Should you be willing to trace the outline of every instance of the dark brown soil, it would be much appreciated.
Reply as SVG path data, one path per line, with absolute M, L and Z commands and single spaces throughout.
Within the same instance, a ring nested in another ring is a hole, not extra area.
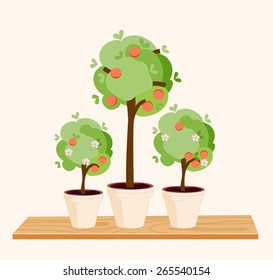
M 182 193 L 190 193 L 199 192 L 204 190 L 203 188 L 199 187 L 187 186 L 189 187 L 185 187 L 185 191 Z M 171 192 L 178 192 L 176 193 L 182 192 L 180 186 L 173 186 L 171 187 L 167 187 L 163 188 L 164 191 Z
M 96 195 L 104 193 L 101 191 L 95 190 L 91 190 L 89 189 L 85 190 L 85 194 L 81 194 L 81 190 L 79 189 L 74 189 L 76 190 L 71 190 L 65 191 L 66 194 L 77 195 L 81 196 L 85 196 Z
M 113 183 L 108 185 L 108 187 L 118 189 L 129 189 L 127 190 L 133 189 L 131 190 L 138 189 L 144 189 L 151 188 L 154 186 L 148 183 L 144 183 L 136 182 L 134 184 L 134 188 L 127 188 L 126 182 L 119 182 L 117 183 Z

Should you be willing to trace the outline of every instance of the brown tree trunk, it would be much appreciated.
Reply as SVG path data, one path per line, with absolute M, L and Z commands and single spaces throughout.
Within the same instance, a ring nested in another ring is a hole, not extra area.
M 185 190 L 185 173 L 186 175 L 187 165 L 186 160 L 184 157 L 181 161 L 182 176 L 181 181 L 180 188 L 181 186 L 181 191 L 184 192 Z
M 187 169 L 189 165 L 194 159 L 194 158 L 192 159 L 187 162 L 185 158 L 183 158 L 182 160 L 181 158 L 181 163 L 182 175 L 180 187 L 181 187 L 181 191 L 184 192 L 185 190 L 185 177 Z
M 127 188 L 134 188 L 134 120 L 136 112 L 135 110 L 136 105 L 135 104 L 135 99 L 131 99 L 133 100 L 127 101 L 128 125 L 127 128 L 127 143 L 126 164 L 126 182 Z
M 127 138 L 127 142 L 126 163 L 126 182 L 127 188 L 134 188 L 134 120 L 137 112 L 139 108 L 146 100 L 143 100 L 139 101 L 136 105 L 136 101 L 135 98 L 127 102 L 127 111 L 128 117 Z
M 82 163 L 81 167 L 82 173 L 82 177 L 81 190 L 81 194 L 84 195 L 85 193 L 85 179 L 87 174 L 88 168 L 84 165 Z

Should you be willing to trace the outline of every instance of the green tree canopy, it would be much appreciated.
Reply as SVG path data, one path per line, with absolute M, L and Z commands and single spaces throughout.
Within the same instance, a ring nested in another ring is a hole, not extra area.
M 109 168 L 111 160 L 110 159 L 112 155 L 112 140 L 109 134 L 102 130 L 101 126 L 98 123 L 91 119 L 83 118 L 76 121 L 72 121 L 65 124 L 61 129 L 60 135 L 62 139 L 57 144 L 56 150 L 58 155 L 62 161 L 62 165 L 65 170 L 70 171 L 74 170 L 75 167 L 82 168 L 82 166 L 90 166 L 86 174 L 92 176 L 99 175 L 103 173 Z
M 183 158 L 188 164 L 187 169 L 191 171 L 197 171 L 202 170 L 209 166 L 213 158 L 213 152 L 215 147 L 214 140 L 215 136 L 213 128 L 209 124 L 205 122 L 199 114 L 192 110 L 188 109 L 182 109 L 175 112 L 167 113 L 160 118 L 158 127 L 160 131 L 154 138 L 154 146 L 161 156 L 161 161 L 164 165 L 169 166 L 176 162 L 180 163 Z
M 146 116 L 154 114 L 160 111 L 166 105 L 168 98 L 168 94 L 173 86 L 172 77 L 173 71 L 172 66 L 168 58 L 162 54 L 151 41 L 141 36 L 129 36 L 124 38 L 119 38 L 109 42 L 102 47 L 99 57 L 102 66 L 97 69 L 94 75 L 94 83 L 99 92 L 103 94 L 103 104 L 109 109 L 116 109 L 121 104 L 126 105 L 128 101 L 135 98 L 136 104 L 141 101 L 145 101 L 135 113 L 140 116 Z

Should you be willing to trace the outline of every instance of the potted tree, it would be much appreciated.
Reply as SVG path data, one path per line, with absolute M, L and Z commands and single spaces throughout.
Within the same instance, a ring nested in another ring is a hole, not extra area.
M 77 167 L 81 169 L 81 184 L 79 189 L 73 189 L 65 191 L 64 195 L 67 205 L 71 223 L 74 228 L 90 228 L 95 226 L 99 206 L 103 196 L 103 192 L 99 190 L 86 189 L 86 176 L 96 176 L 105 172 L 110 167 L 110 159 L 112 155 L 112 140 L 109 134 L 102 130 L 101 126 L 94 120 L 87 118 L 84 118 L 69 122 L 63 125 L 60 132 L 60 136 L 56 135 L 56 140 L 59 140 L 56 149 L 58 155 L 62 162 L 56 162 L 60 168 L 61 165 L 66 171 L 72 171 Z M 72 116 L 77 119 L 78 117 L 78 113 Z
M 215 147 L 214 140 L 214 130 L 209 124 L 205 122 L 199 114 L 192 110 L 188 109 L 183 109 L 176 111 L 177 105 L 171 108 L 174 112 L 163 115 L 159 121 L 159 130 L 154 139 L 154 145 L 156 149 L 161 155 L 160 160 L 166 166 L 170 166 L 175 162 L 180 163 L 181 173 L 181 181 L 179 186 L 172 186 L 163 188 L 163 194 L 171 226 L 177 228 L 191 228 L 196 226 L 200 205 L 205 192 L 204 188 L 200 187 L 186 185 L 185 180 L 186 170 L 193 171 L 193 172 L 202 170 L 208 167 L 212 161 L 213 157 L 213 152 Z M 207 115 L 205 121 L 210 122 Z
M 114 34 L 115 40 L 109 42 L 102 47 L 99 55 L 101 64 L 94 74 L 94 83 L 99 92 L 103 95 L 102 101 L 105 107 L 111 110 L 118 108 L 121 104 L 127 106 L 127 115 L 128 119 L 127 134 L 126 167 L 126 182 L 113 183 L 108 185 L 108 189 L 117 226 L 124 228 L 133 228 L 142 227 L 144 224 L 150 197 L 153 191 L 153 185 L 146 183 L 134 182 L 134 121 L 136 116 L 149 116 L 158 113 L 167 103 L 169 93 L 173 84 L 172 78 L 173 74 L 172 66 L 168 58 L 149 40 L 141 36 L 129 36 L 124 38 L 122 29 L 118 34 Z M 177 71 L 174 74 L 174 80 L 180 82 Z M 97 63 L 94 58 L 90 67 L 96 67 Z M 161 50 L 166 53 L 168 52 L 167 47 L 164 45 Z

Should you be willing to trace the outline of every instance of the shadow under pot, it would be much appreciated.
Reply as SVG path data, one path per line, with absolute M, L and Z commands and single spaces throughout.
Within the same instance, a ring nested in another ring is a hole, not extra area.
M 191 186 L 185 187 L 185 191 L 182 192 L 180 187 L 176 186 L 170 187 L 164 187 L 162 191 L 165 202 L 170 223 L 171 226 L 175 228 L 192 228 L 196 227 L 200 206 L 205 193 L 204 189 L 200 187 L 195 187 Z
M 103 192 L 98 190 L 91 190 L 89 189 L 85 190 L 85 194 L 81 194 L 81 190 L 75 189 L 77 190 L 69 190 L 64 192 L 64 196 L 66 201 L 72 227 L 77 228 L 91 228 L 95 227 L 96 222 L 99 208 L 103 197 Z
M 140 228 L 144 226 L 148 208 L 150 198 L 153 193 L 153 185 L 146 183 L 142 183 L 138 182 L 134 183 L 134 188 L 127 188 L 126 183 L 124 182 L 117 183 L 108 184 L 107 191 L 110 198 L 113 212 L 115 220 L 117 226 L 121 228 Z

